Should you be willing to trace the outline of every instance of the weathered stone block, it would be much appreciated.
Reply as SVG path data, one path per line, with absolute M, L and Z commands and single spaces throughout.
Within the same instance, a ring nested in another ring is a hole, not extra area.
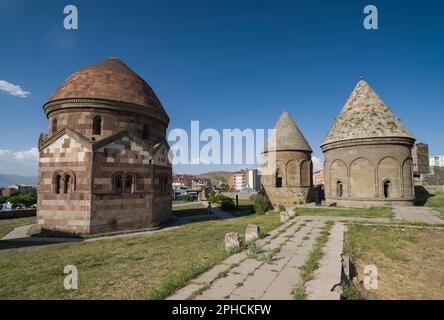
M 259 226 L 252 224 L 248 224 L 246 228 L 245 235 L 245 240 L 247 243 L 250 242 L 254 241 L 258 239 L 260 235 L 260 230 Z
M 287 211 L 282 211 L 280 214 L 280 219 L 281 223 L 284 223 L 291 219 L 290 215 L 289 214 Z
M 232 232 L 225 234 L 225 250 L 228 251 L 234 250 L 238 248 L 240 248 L 241 242 L 241 238 L 239 234 L 239 233 Z

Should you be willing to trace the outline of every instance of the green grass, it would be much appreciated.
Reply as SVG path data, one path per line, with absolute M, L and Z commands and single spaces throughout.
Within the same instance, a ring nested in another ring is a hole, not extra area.
M 191 201 L 177 200 L 173 200 L 172 203 L 173 207 L 174 205 L 189 204 L 193 203 L 193 201 Z
M 344 299 L 349 300 L 362 300 L 359 290 L 352 284 L 350 283 L 345 283 L 341 285 L 342 292 L 341 294 Z
M 302 284 L 300 284 L 295 287 L 292 292 L 292 295 L 295 300 L 305 300 L 307 299 L 306 295 L 305 286 Z
M 254 205 L 254 201 L 250 200 L 239 199 L 239 207 L 229 211 L 232 214 L 237 217 L 246 216 L 250 215 L 255 214 Z M 236 204 L 236 201 L 237 200 L 233 199 L 235 204 Z
M 368 294 L 382 300 L 418 300 L 442 300 L 444 296 L 444 250 L 444 230 L 440 228 L 410 228 L 393 225 L 374 225 L 348 224 L 345 240 L 345 253 L 350 257 L 359 280 L 363 281 L 365 266 L 372 265 L 376 266 L 378 271 L 378 280 L 380 285 L 378 289 L 370 290 L 364 289 L 362 285 L 352 288 L 345 288 L 346 299 L 355 299 L 360 292 L 364 298 Z
M 248 223 L 257 224 L 266 233 L 280 225 L 279 214 L 259 215 L 223 220 L 198 222 L 184 225 L 179 228 L 158 233 L 102 240 L 84 243 L 74 243 L 35 248 L 31 250 L 20 250 L 0 251 L 0 299 L 162 299 L 168 296 L 194 278 L 229 256 L 224 249 L 224 237 L 227 232 L 237 232 L 243 234 Z M 68 291 L 63 288 L 63 268 L 67 265 L 75 265 L 79 272 L 79 290 Z
M 13 230 L 17 227 L 23 226 L 25 225 L 34 224 L 36 220 L 36 217 L 24 217 L 26 218 L 6 219 L 0 219 L 0 238 L 4 237 L 7 234 Z
M 391 260 L 406 261 L 407 259 L 402 250 L 410 242 L 415 242 L 416 238 L 409 232 L 404 231 L 402 228 L 397 227 L 372 225 L 372 226 L 356 224 L 350 224 L 347 228 L 347 234 L 345 244 L 345 253 L 353 260 L 366 258 L 369 252 L 378 251 Z
M 303 216 L 332 216 L 351 217 L 374 218 L 392 218 L 393 214 L 391 208 L 383 207 L 373 207 L 371 208 L 315 208 L 297 208 L 293 211 L 295 211 L 296 215 Z
M 321 230 L 320 234 L 317 238 L 313 249 L 310 253 L 309 257 L 305 263 L 300 268 L 301 272 L 301 276 L 304 283 L 312 279 L 314 271 L 318 268 L 319 261 L 322 256 L 323 247 L 324 247 L 327 241 L 330 234 L 330 230 L 335 223 L 329 220 Z
M 310 253 L 308 258 L 304 264 L 300 268 L 300 274 L 302 279 L 302 283 L 296 286 L 292 291 L 292 295 L 295 300 L 305 300 L 306 298 L 305 285 L 307 281 L 311 280 L 315 271 L 319 267 L 319 262 L 323 254 L 323 248 L 328 240 L 332 226 L 334 225 L 334 222 L 328 220 L 322 228 L 320 233 L 315 242 L 314 247 Z
M 430 197 L 425 200 L 425 206 L 432 208 L 440 213 L 441 218 L 443 218 L 444 220 L 444 193 L 435 193 L 437 194 L 430 195 Z
M 172 207 L 173 215 L 176 217 L 191 217 L 195 216 L 208 215 L 208 209 L 204 207 L 201 203 L 190 204 L 192 205 L 182 206 Z

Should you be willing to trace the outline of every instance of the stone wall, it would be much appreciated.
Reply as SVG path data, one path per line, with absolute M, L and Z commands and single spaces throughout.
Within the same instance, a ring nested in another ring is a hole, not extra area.
M 428 174 L 424 174 L 420 177 L 422 177 L 423 184 L 429 185 L 436 185 L 436 186 L 440 185 L 444 185 L 444 167 L 431 166 L 430 169 L 430 173 Z
M 123 131 L 127 131 L 138 137 L 143 138 L 143 129 L 145 125 L 149 132 L 148 137 L 148 141 L 157 142 L 165 138 L 165 124 L 158 120 L 147 116 L 137 115 L 126 112 L 102 109 L 91 112 L 91 108 L 83 109 L 77 108 L 73 110 L 62 110 L 51 113 L 49 117 L 49 132 L 54 134 L 54 130 L 59 131 L 67 127 L 89 138 L 94 137 L 98 140 L 108 137 Z M 102 117 L 101 136 L 93 135 L 93 121 L 96 116 Z M 56 128 L 54 128 L 54 120 L 56 120 Z
M 99 232 L 146 228 L 153 225 L 160 225 L 172 218 L 172 202 L 170 194 L 171 186 L 171 167 L 168 161 L 166 146 L 161 146 L 157 149 L 150 152 L 141 145 L 125 136 L 95 151 L 94 166 L 94 181 L 93 185 L 94 195 L 92 203 L 92 232 Z M 132 182 L 131 190 L 125 190 L 121 192 L 114 191 L 114 180 L 117 176 L 121 176 L 125 184 L 126 179 L 130 178 Z
M 413 169 L 414 175 L 417 176 L 429 173 L 430 169 L 429 164 L 429 148 L 428 144 L 422 143 L 415 143 L 412 149 Z
M 38 200 L 37 223 L 42 229 L 54 231 L 66 231 L 76 233 L 87 233 L 90 229 L 91 193 L 91 172 L 92 150 L 67 134 L 63 134 L 47 147 L 43 148 L 40 152 L 38 184 Z M 58 190 L 56 190 L 57 184 L 56 180 L 58 175 L 61 177 Z M 65 191 L 65 181 L 67 186 Z
M 280 205 L 286 206 L 290 206 L 306 200 L 310 189 L 312 185 L 312 164 L 310 152 L 294 151 L 278 151 L 265 153 L 263 157 L 261 181 L 267 195 L 274 208 Z M 280 178 L 282 184 L 280 188 L 278 178 Z
M 409 145 L 381 144 L 373 145 L 352 145 L 335 148 L 324 151 L 325 159 L 324 165 L 325 183 L 325 192 L 327 203 L 336 203 L 340 205 L 359 206 L 388 205 L 392 203 L 405 204 L 412 204 L 414 197 L 411 154 Z M 385 198 L 384 183 L 389 183 L 389 195 Z

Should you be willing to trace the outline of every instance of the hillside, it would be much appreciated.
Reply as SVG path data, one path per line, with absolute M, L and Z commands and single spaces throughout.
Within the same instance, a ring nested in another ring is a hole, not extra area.
M 215 172 L 210 172 L 197 175 L 195 176 L 200 177 L 210 179 L 212 183 L 216 185 L 220 183 L 219 182 L 221 179 L 223 183 L 228 183 L 229 178 L 232 174 L 232 172 L 224 171 L 213 171 Z
M 37 181 L 37 177 L 22 176 L 16 175 L 4 174 L 0 174 L 0 188 L 15 184 L 19 184 L 30 185 L 35 186 Z

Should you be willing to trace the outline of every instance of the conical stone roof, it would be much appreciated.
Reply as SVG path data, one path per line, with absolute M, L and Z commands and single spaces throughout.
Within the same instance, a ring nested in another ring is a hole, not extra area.
M 354 139 L 386 137 L 398 137 L 413 138 L 413 136 L 404 126 L 399 119 L 384 103 L 366 81 L 360 79 L 349 98 L 345 104 L 338 117 L 337 117 L 322 144 L 323 145 L 335 142 Z
M 291 117 L 287 112 L 283 112 L 274 128 L 275 129 L 271 135 L 269 140 L 264 149 L 265 152 L 270 151 L 287 151 L 294 150 L 312 152 L 312 150 L 307 141 Z M 272 141 L 276 141 L 274 147 Z

